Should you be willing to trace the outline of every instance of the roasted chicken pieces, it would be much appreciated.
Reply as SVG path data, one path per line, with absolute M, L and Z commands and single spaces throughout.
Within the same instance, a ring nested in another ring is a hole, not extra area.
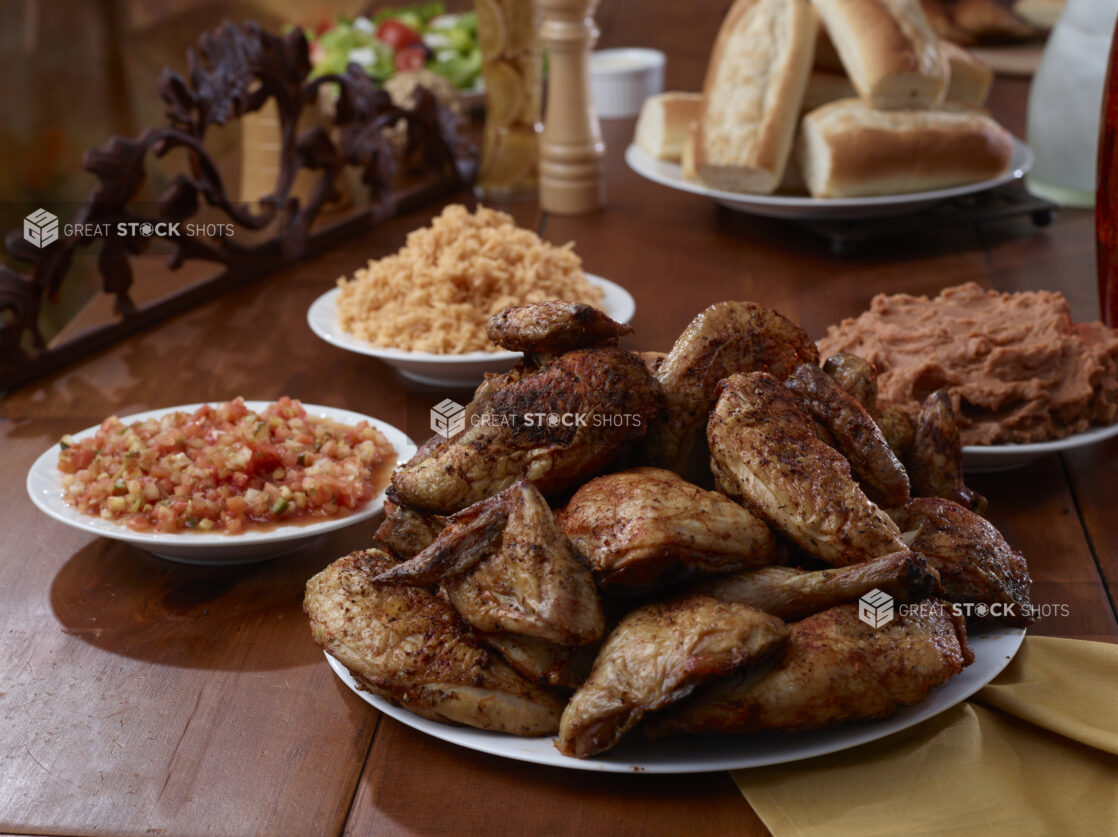
M 1010 624 L 1027 624 L 1029 578 L 1024 561 L 985 520 L 947 499 L 914 499 L 896 450 L 914 459 L 912 493 L 939 493 L 978 505 L 962 483 L 950 417 L 930 398 L 919 428 L 891 424 L 889 407 L 877 401 L 873 367 L 853 355 L 831 358 L 821 370 L 814 345 L 798 327 L 768 309 L 749 303 L 721 303 L 697 316 L 668 355 L 624 352 L 614 344 L 629 329 L 584 306 L 554 302 L 506 310 L 489 322 L 492 339 L 528 355 L 513 371 L 486 379 L 467 408 L 468 429 L 449 439 L 434 438 L 393 477 L 389 514 L 376 539 L 405 563 L 375 548 L 341 558 L 308 582 L 305 605 L 316 641 L 348 667 L 361 685 L 427 718 L 526 735 L 558 733 L 561 752 L 583 758 L 609 749 L 640 723 L 648 733 L 789 731 L 882 717 L 919 700 L 972 661 L 963 620 L 949 602 L 1000 604 L 1004 613 L 971 611 L 977 622 L 996 617 Z M 858 620 L 855 599 L 876 588 L 907 604 L 888 624 L 874 629 Z M 708 448 L 717 492 L 685 481 L 701 448 Z M 777 564 L 796 557 L 795 546 L 826 564 L 832 569 L 806 570 Z M 625 468 L 633 460 L 664 463 L 673 469 Z M 554 516 L 548 503 L 577 488 Z M 608 621 L 597 594 L 606 594 Z
M 770 528 L 749 511 L 722 494 L 694 486 L 669 470 L 641 467 L 603 476 L 586 483 L 574 494 L 563 511 L 556 516 L 558 524 L 584 556 L 588 558 L 598 586 L 602 591 L 626 594 L 647 593 L 688 577 L 759 567 L 773 563 L 781 554 Z
M 423 717 L 527 736 L 551 734 L 557 730 L 563 704 L 557 697 L 522 678 L 476 641 L 473 633 L 448 604 L 424 588 L 381 584 L 374 578 L 397 563 L 383 551 L 373 549 L 356 552 L 334 562 L 307 582 L 304 605 L 315 641 L 350 670 L 361 686 Z

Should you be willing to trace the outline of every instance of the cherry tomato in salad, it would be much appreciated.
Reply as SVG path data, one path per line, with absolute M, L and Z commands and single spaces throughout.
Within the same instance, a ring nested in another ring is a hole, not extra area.
M 395 55 L 395 69 L 399 72 L 420 69 L 426 66 L 428 59 L 428 54 L 426 49 L 422 43 L 397 51 Z
M 390 46 L 398 52 L 409 47 L 414 44 L 422 42 L 420 34 L 410 27 L 400 21 L 390 19 L 382 22 L 377 29 L 375 34 L 378 39 Z

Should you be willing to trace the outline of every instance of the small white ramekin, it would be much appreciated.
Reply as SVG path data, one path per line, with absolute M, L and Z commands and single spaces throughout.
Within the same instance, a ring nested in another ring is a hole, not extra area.
M 645 48 L 617 48 L 592 52 L 590 58 L 590 81 L 592 97 L 598 116 L 604 118 L 627 118 L 637 116 L 645 99 L 663 91 L 666 56 L 662 51 Z

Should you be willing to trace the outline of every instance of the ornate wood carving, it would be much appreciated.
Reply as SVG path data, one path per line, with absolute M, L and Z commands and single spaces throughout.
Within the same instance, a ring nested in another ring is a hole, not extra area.
M 168 124 L 146 130 L 135 138 L 113 137 L 104 147 L 87 150 L 81 164 L 99 180 L 88 201 L 70 221 L 76 231 L 41 249 L 26 241 L 22 230 L 12 230 L 6 237 L 7 252 L 29 267 L 23 274 L 0 263 L 0 390 L 18 385 L 213 296 L 316 251 L 347 233 L 472 180 L 476 166 L 475 150 L 457 131 L 457 117 L 424 88 L 416 91 L 414 108 L 400 108 L 355 64 L 344 73 L 307 80 L 311 68 L 305 36 L 297 29 L 282 37 L 266 32 L 255 22 L 227 23 L 202 36 L 188 55 L 188 79 L 165 67 L 158 86 Z M 282 149 L 275 189 L 254 208 L 231 199 L 229 188 L 203 143 L 208 130 L 260 109 L 271 98 L 278 109 Z M 47 346 L 37 324 L 44 300 L 59 293 L 78 247 L 99 246 L 97 263 L 104 293 L 113 295 L 118 322 L 81 335 L 63 346 Z M 195 258 L 223 265 L 222 275 L 152 305 L 139 308 L 129 295 L 133 280 L 130 256 L 144 252 L 152 240 L 161 238 L 172 245 L 171 268 Z M 145 235 L 143 231 L 194 217 L 203 203 L 218 209 L 238 230 L 259 231 L 279 220 L 280 233 L 259 244 L 239 245 L 233 238 Z M 312 231 L 312 225 L 336 190 L 337 179 L 347 165 L 359 166 L 371 207 L 325 230 Z M 161 159 L 174 151 L 187 155 L 190 174 L 174 176 L 154 206 L 137 207 L 132 204 L 144 183 L 149 154 Z M 303 109 L 317 106 L 320 86 L 336 85 L 336 142 L 321 125 L 297 130 Z M 305 202 L 291 194 L 296 175 L 302 169 L 317 175 Z M 402 122 L 405 127 L 402 148 L 392 142 L 384 129 Z M 136 225 L 134 234 L 116 235 L 119 221 Z M 408 174 L 408 188 L 398 188 L 401 173 Z M 91 230 L 112 231 L 105 235 L 86 235 Z

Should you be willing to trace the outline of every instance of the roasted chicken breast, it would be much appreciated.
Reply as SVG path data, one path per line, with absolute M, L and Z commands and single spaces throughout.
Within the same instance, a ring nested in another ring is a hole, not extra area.
M 663 407 L 659 387 L 637 355 L 615 348 L 595 348 L 570 351 L 533 373 L 506 384 L 490 394 L 474 422 L 459 435 L 436 445 L 422 458 L 415 458 L 392 477 L 393 499 L 402 504 L 437 513 L 451 513 L 493 495 L 524 478 L 548 495 L 583 481 L 611 461 L 623 446 L 640 438 Z
M 843 566 L 906 550 L 897 525 L 865 496 L 851 475 L 850 466 L 840 453 L 816 438 L 810 423 L 793 394 L 770 374 L 757 372 L 734 375 L 722 382 L 719 397 L 707 428 L 712 470 L 721 491 L 749 507 L 772 526 L 809 553 L 832 565 Z
M 577 491 L 555 519 L 580 552 L 588 558 L 599 588 L 608 592 L 641 593 L 663 587 L 686 577 L 763 566 L 773 563 L 780 553 L 770 528 L 749 511 L 718 492 L 705 490 L 664 469 L 641 467 L 603 476 L 588 482 Z

